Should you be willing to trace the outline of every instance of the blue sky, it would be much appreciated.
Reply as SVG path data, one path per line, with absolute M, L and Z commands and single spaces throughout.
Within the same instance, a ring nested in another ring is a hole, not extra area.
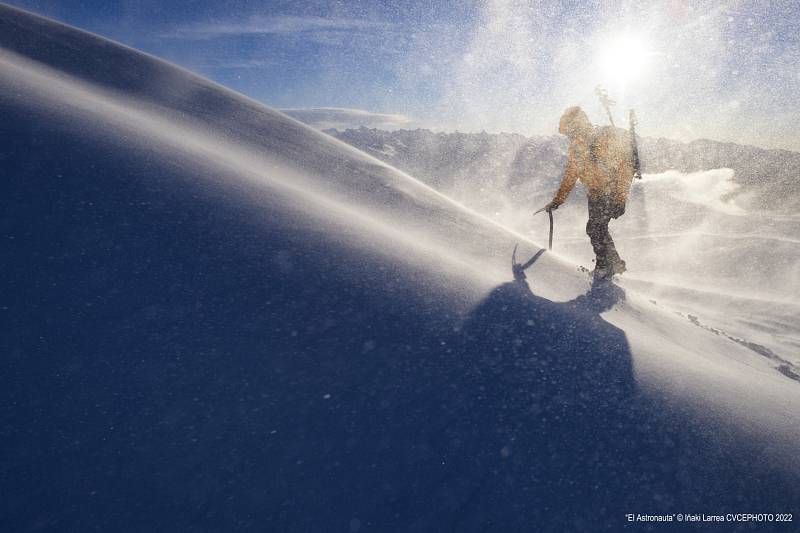
M 625 108 L 636 107 L 642 134 L 688 140 L 702 137 L 774 148 L 800 149 L 800 11 L 796 1 L 698 1 L 671 0 L 656 2 L 602 1 L 425 1 L 367 2 L 349 1 L 257 2 L 249 0 L 218 1 L 90 0 L 14 0 L 10 3 L 108 37 L 175 62 L 276 108 L 353 108 L 383 114 L 387 128 L 395 116 L 399 126 L 468 131 L 512 131 L 527 134 L 555 134 L 559 113 L 568 105 L 583 105 L 595 122 L 605 121 L 593 90 L 601 82 L 618 102 L 617 119 L 622 122 Z

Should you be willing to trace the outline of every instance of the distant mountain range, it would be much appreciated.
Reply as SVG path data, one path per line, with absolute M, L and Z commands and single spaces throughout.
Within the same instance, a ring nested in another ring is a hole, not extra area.
M 398 168 L 457 198 L 474 198 L 476 192 L 501 193 L 513 202 L 517 199 L 526 203 L 552 193 L 561 177 L 566 156 L 567 141 L 563 136 L 539 136 L 527 137 L 519 134 L 459 133 L 438 133 L 424 129 L 387 131 L 362 127 L 342 131 L 331 128 L 325 132 Z M 736 202 L 746 208 L 788 213 L 795 212 L 800 205 L 800 153 L 783 150 L 771 150 L 703 139 L 686 143 L 665 139 L 642 138 L 640 142 L 640 153 L 644 173 L 659 173 L 671 170 L 691 172 L 720 168 L 734 169 L 734 182 L 741 186 L 737 193 Z

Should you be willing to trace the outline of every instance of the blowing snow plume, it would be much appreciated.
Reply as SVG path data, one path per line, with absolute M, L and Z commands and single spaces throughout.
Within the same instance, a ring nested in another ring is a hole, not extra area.
M 2 112 L 3 218 L 2 347 L 7 361 L 1 384 L 3 454 L 0 522 L 4 530 L 382 530 L 620 530 L 629 511 L 660 515 L 695 510 L 789 509 L 797 499 L 800 389 L 790 365 L 758 355 L 750 347 L 613 286 L 593 287 L 573 265 L 546 253 L 527 269 L 528 282 L 510 281 L 509 254 L 517 241 L 531 255 L 540 248 L 383 163 L 231 91 L 133 49 L 0 5 L 0 108 Z

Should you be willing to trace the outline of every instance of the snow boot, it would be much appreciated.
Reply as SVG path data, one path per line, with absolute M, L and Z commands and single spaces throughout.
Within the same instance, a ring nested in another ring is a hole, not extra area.
M 599 280 L 610 279 L 613 274 L 612 270 L 607 262 L 598 260 L 595 265 L 595 267 L 591 274 L 594 280 Z
M 627 270 L 625 261 L 618 258 L 609 263 L 603 262 L 598 262 L 593 272 L 592 272 L 594 280 L 608 280 L 617 274 L 621 274 Z

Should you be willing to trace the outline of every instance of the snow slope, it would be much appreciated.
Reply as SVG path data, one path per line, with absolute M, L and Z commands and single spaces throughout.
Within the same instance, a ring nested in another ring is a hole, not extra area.
M 460 530 L 618 531 L 629 526 L 624 513 L 790 512 L 797 499 L 800 386 L 789 363 L 772 361 L 737 339 L 715 332 L 631 289 L 590 286 L 584 273 L 557 255 L 545 253 L 528 269 L 529 283 L 511 281 L 509 255 L 516 242 L 530 255 L 540 248 L 391 167 L 281 114 L 174 66 L 95 36 L 0 4 L 0 160 L 2 164 L 2 299 L 4 371 L 0 383 L 2 437 L 0 527 L 4 530 L 143 530 L 404 531 Z

